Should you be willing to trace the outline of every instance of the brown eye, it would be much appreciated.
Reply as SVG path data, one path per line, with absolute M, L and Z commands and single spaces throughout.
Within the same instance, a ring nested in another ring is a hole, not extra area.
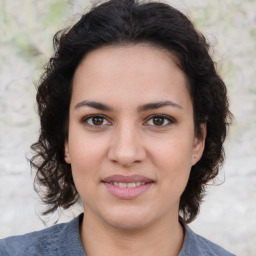
M 82 122 L 84 124 L 91 127 L 102 127 L 106 125 L 109 125 L 110 124 L 104 116 L 98 115 L 91 115 L 93 116 L 89 116 L 83 119 Z
M 153 124 L 157 126 L 160 126 L 164 124 L 165 118 L 161 117 L 154 117 L 153 120 Z
M 92 117 L 92 121 L 93 125 L 94 125 L 98 126 L 103 124 L 104 119 L 101 117 Z
M 158 127 L 164 127 L 172 124 L 175 123 L 173 119 L 170 117 L 166 115 L 160 114 L 156 114 L 158 115 L 154 115 L 149 118 L 147 122 L 147 125 Z

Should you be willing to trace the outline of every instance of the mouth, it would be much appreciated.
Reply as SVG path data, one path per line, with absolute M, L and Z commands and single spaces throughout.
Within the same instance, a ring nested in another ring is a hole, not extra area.
M 147 191 L 154 183 L 154 181 L 144 176 L 138 175 L 125 176 L 121 175 L 113 175 L 103 179 L 102 182 L 107 189 L 110 194 L 120 199 L 133 199 L 139 196 Z
M 131 182 L 127 183 L 119 182 L 112 182 L 109 184 L 111 184 L 118 187 L 123 188 L 131 188 L 138 187 L 147 183 L 143 182 Z
M 142 183 L 146 183 L 153 182 L 153 180 L 147 177 L 140 175 L 131 175 L 127 176 L 123 175 L 111 175 L 113 176 L 109 176 L 103 179 L 102 182 L 111 183 L 120 183 L 131 184 L 131 183 L 136 185 L 137 182 L 137 184 Z

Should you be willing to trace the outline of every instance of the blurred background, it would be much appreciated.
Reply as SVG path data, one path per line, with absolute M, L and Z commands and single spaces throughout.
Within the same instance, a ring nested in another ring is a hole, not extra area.
M 199 216 L 191 225 L 194 231 L 219 244 L 237 255 L 248 256 L 256 256 L 256 83 L 256 1 L 252 0 L 182 0 L 176 1 L 164 0 L 168 3 L 177 8 L 190 17 L 198 29 L 203 32 L 213 46 L 211 52 L 218 65 L 219 72 L 227 84 L 231 106 L 235 119 L 225 146 L 226 150 L 226 161 L 215 184 L 224 184 L 210 186 Z M 94 1 L 78 0 L 46 0 L 42 1 L 32 0 L 0 0 L 0 238 L 12 235 L 20 234 L 44 228 L 45 226 L 39 216 L 42 206 L 36 194 L 33 190 L 33 176 L 26 158 L 30 156 L 30 145 L 37 139 L 39 124 L 35 109 L 35 86 L 46 62 L 53 52 L 52 45 L 52 37 L 56 31 L 75 23 Z M 78 205 L 65 212 L 60 212 L 60 222 L 69 220 L 78 214 L 81 210 Z M 51 225 L 57 215 L 47 220 L 47 226 Z

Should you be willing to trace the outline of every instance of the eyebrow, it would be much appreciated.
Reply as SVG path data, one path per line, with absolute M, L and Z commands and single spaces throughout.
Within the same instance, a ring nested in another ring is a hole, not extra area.
M 105 104 L 93 101 L 83 100 L 85 101 L 83 101 L 79 103 L 75 106 L 75 109 L 77 109 L 81 107 L 85 107 L 85 106 L 101 110 L 106 111 L 113 111 L 113 108 Z
M 176 103 L 175 103 L 171 101 L 162 101 L 158 102 L 154 102 L 145 104 L 138 107 L 137 112 L 144 112 L 150 110 L 152 110 L 164 107 L 169 106 L 177 108 L 182 109 L 182 107 Z
M 181 109 L 183 108 L 178 104 L 168 100 L 169 101 L 164 101 L 148 103 L 140 106 L 136 109 L 138 113 L 156 109 L 164 107 L 169 106 Z M 83 107 L 89 107 L 97 109 L 104 111 L 111 111 L 115 110 L 111 107 L 105 104 L 99 102 L 84 100 L 76 105 L 75 108 L 76 109 Z

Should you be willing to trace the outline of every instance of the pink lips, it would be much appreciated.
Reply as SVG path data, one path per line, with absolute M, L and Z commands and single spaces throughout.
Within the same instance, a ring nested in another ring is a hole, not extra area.
M 132 175 L 128 176 L 120 175 L 113 175 L 103 179 L 103 182 L 108 182 L 106 183 L 115 182 L 129 183 L 132 182 L 144 182 L 146 183 L 154 181 L 144 176 L 138 175 Z
M 154 182 L 153 181 L 153 180 L 141 175 L 132 175 L 128 176 L 120 175 L 112 175 L 102 180 L 103 183 L 109 192 L 114 196 L 121 199 L 133 199 L 145 192 L 151 187 Z M 138 184 L 139 182 L 143 184 L 138 185 L 134 187 L 121 187 L 117 185 L 114 185 L 114 183 L 134 183 Z

